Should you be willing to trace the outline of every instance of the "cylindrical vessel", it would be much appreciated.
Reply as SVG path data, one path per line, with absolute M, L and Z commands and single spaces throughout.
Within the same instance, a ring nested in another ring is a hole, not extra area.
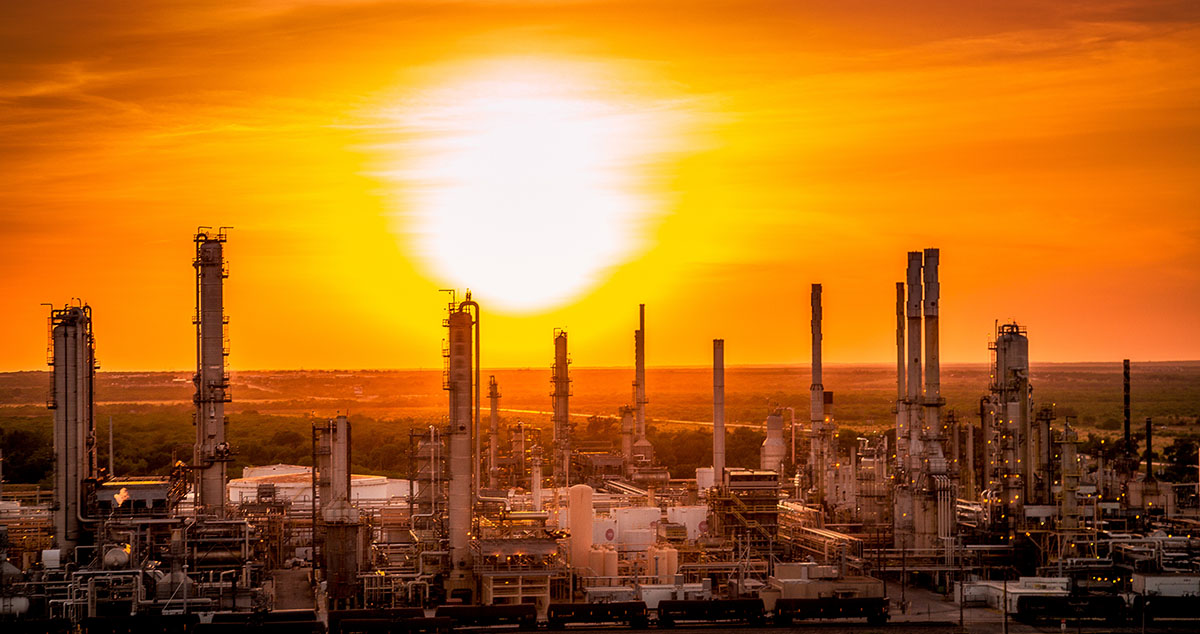
M 783 436 L 783 421 L 781 413 L 777 410 L 769 415 L 766 420 L 766 436 L 760 449 L 760 468 L 764 470 L 770 470 L 782 473 L 782 464 L 786 456 L 786 447 Z
M 472 469 L 471 436 L 472 414 L 472 338 L 474 321 L 470 313 L 465 310 L 455 310 L 449 315 L 449 383 L 450 429 L 449 448 L 450 478 L 448 496 L 448 523 L 452 566 L 457 569 L 469 566 L 468 544 L 469 540 Z
M 593 505 L 593 488 L 583 484 L 570 487 L 568 497 L 568 503 L 570 511 L 570 537 L 572 566 L 581 567 L 588 565 L 588 554 L 593 544 L 593 530 L 592 523 L 594 514 Z

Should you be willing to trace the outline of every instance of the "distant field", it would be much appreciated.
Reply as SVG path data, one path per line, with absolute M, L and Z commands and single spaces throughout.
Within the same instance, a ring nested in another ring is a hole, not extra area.
M 356 469 L 401 475 L 406 467 L 397 456 L 407 446 L 409 430 L 442 420 L 447 404 L 440 370 L 398 371 L 295 371 L 234 373 L 229 435 L 239 452 L 238 465 L 272 461 L 305 462 L 311 454 L 308 445 L 308 417 L 328 417 L 340 412 L 351 414 L 356 422 Z M 158 471 L 175 459 L 189 459 L 191 436 L 191 373 L 99 373 L 96 386 L 97 412 L 103 454 L 107 446 L 107 421 L 111 415 L 116 433 L 118 471 Z M 1120 363 L 1038 364 L 1030 370 L 1038 404 L 1055 404 L 1060 416 L 1075 415 L 1082 432 L 1114 434 L 1120 429 L 1122 401 L 1121 367 Z M 1139 429 L 1146 416 L 1154 417 L 1161 438 L 1194 434 L 1200 413 L 1200 362 L 1133 363 L 1132 372 L 1133 417 Z M 18 453 L 48 452 L 51 414 L 45 407 L 50 376 L 46 372 L 0 373 L 0 430 L 5 431 L 6 479 L 22 482 Z M 810 376 L 808 367 L 731 367 L 726 370 L 727 421 L 757 430 L 771 407 L 794 407 L 800 419 L 807 418 Z M 879 365 L 826 365 L 824 386 L 835 394 L 834 416 L 840 427 L 863 431 L 891 427 L 896 388 L 894 367 Z M 647 370 L 648 418 L 661 431 L 706 428 L 711 420 L 711 371 L 707 368 L 654 368 Z M 631 402 L 633 368 L 572 368 L 571 409 L 582 432 L 587 415 L 614 416 L 620 406 Z M 500 386 L 505 421 L 549 422 L 550 369 L 485 369 L 483 376 L 495 375 Z M 963 420 L 977 421 L 978 401 L 986 391 L 990 372 L 985 364 L 943 366 L 943 396 Z

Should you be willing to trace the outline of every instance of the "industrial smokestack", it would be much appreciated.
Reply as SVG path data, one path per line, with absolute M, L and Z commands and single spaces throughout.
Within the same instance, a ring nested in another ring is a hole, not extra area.
M 646 393 L 645 388 L 645 333 L 644 304 L 639 304 L 639 327 L 635 333 L 635 381 L 634 385 L 635 393 L 634 397 L 636 412 L 636 435 L 638 439 L 645 438 L 646 433 L 645 418 Z
M 1124 425 L 1124 456 L 1127 463 L 1132 458 L 1131 449 L 1132 445 L 1131 428 L 1131 410 L 1130 387 L 1130 360 L 1126 358 L 1123 362 L 1123 403 Z
M 812 422 L 814 432 L 824 425 L 824 393 L 822 371 L 822 313 L 821 298 L 822 288 L 821 284 L 812 284 L 811 291 L 811 326 L 812 346 L 811 350 L 812 358 L 812 382 L 810 388 L 810 421 Z
M 56 502 L 54 516 L 56 545 L 69 555 L 83 538 L 85 528 L 80 519 L 83 514 L 82 504 L 84 482 L 95 478 L 97 469 L 95 447 L 91 440 L 94 434 L 94 407 L 93 392 L 95 367 L 94 344 L 90 307 L 83 305 L 51 310 L 50 321 L 52 340 L 52 393 L 47 406 L 54 411 L 55 483 Z
M 925 384 L 926 424 L 930 433 L 937 437 L 941 437 L 939 410 L 941 402 L 940 391 L 940 372 L 938 314 L 939 314 L 940 284 L 938 278 L 939 250 L 935 248 L 924 250 L 924 301 L 925 351 Z
M 198 356 L 195 379 L 195 415 L 196 439 L 193 468 L 196 472 L 196 507 L 206 512 L 224 516 L 226 500 L 226 469 L 233 455 L 226 441 L 224 404 L 230 402 L 229 377 L 225 368 L 225 358 L 228 353 L 225 337 L 226 320 L 223 310 L 223 281 L 227 276 L 223 259 L 223 248 L 226 238 L 223 228 L 214 233 L 201 229 L 194 237 L 196 255 L 193 264 L 196 271 L 197 299 L 195 320 Z
M 919 440 L 922 435 L 921 395 L 922 385 L 921 349 L 922 335 L 921 331 L 922 299 L 922 251 L 908 253 L 907 282 L 907 297 L 906 312 L 907 320 L 906 337 L 908 350 L 906 383 L 907 391 L 906 398 L 908 413 L 906 428 L 909 440 L 907 456 L 909 460 L 907 467 L 915 473 L 920 467 L 921 453 Z
M 646 436 L 646 429 L 645 406 L 647 402 L 645 386 L 645 334 L 644 303 L 639 308 L 639 327 L 635 334 L 635 379 L 634 384 L 635 428 L 635 437 L 633 449 L 634 458 L 636 462 L 649 463 L 653 462 L 653 447 Z
M 1145 420 L 1145 435 L 1146 447 L 1145 451 L 1146 473 L 1146 481 L 1154 481 L 1153 466 L 1153 454 L 1152 418 L 1148 416 Z
M 904 465 L 904 458 L 907 454 L 908 446 L 907 438 L 908 434 L 907 429 L 909 423 L 906 402 L 906 370 L 905 329 L 906 325 L 905 314 L 905 282 L 896 282 L 896 331 L 897 367 L 896 429 L 897 465 Z
M 716 482 L 722 481 L 725 464 L 725 422 L 724 385 L 724 339 L 713 339 L 713 456 L 714 478 Z
M 627 406 L 620 407 L 621 421 L 621 445 L 626 467 L 626 476 L 630 471 L 629 467 L 632 463 L 634 453 L 633 449 L 635 436 L 635 419 L 634 408 Z
M 822 313 L 821 298 L 822 288 L 820 284 L 811 284 L 811 326 L 812 382 L 810 388 L 811 455 L 810 466 L 818 505 L 823 504 L 825 493 L 826 448 L 825 425 L 825 394 L 822 381 Z
M 555 358 L 552 375 L 554 467 L 554 478 L 558 486 L 569 486 L 569 472 L 571 449 L 569 426 L 569 408 L 570 382 L 568 372 L 567 334 L 565 330 L 556 330 L 554 334 Z

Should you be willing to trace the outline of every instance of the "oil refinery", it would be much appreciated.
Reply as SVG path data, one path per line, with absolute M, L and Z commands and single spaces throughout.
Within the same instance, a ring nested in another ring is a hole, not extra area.
M 202 227 L 195 235 L 194 448 L 168 475 L 114 475 L 101 464 L 94 401 L 97 340 L 90 307 L 82 302 L 49 311 L 54 456 L 54 500 L 21 504 L 0 500 L 0 627 L 5 632 L 217 631 L 368 632 L 607 625 L 635 629 L 718 622 L 747 627 L 841 619 L 878 625 L 910 616 L 908 593 L 938 592 L 957 612 L 986 609 L 1006 620 L 1119 624 L 1195 619 L 1185 606 L 1200 595 L 1200 509 L 1176 504 L 1183 483 L 1157 482 L 1149 455 L 1133 453 L 1129 361 L 1125 361 L 1124 458 L 1114 463 L 1083 454 L 1071 420 L 1032 398 L 1029 333 L 1018 323 L 998 324 L 991 346 L 991 383 L 979 386 L 978 412 L 953 412 L 942 395 L 939 343 L 939 250 L 911 251 L 895 291 L 895 426 L 840 444 L 833 391 L 822 380 L 822 285 L 811 286 L 812 369 L 807 421 L 803 403 L 780 403 L 763 410 L 765 435 L 757 464 L 730 464 L 726 451 L 725 340 L 712 340 L 712 466 L 675 474 L 658 461 L 647 430 L 654 386 L 646 382 L 646 306 L 637 307 L 629 400 L 612 408 L 621 433 L 604 447 L 572 436 L 570 338 L 564 329 L 547 333 L 546 358 L 551 360 L 550 427 L 501 423 L 504 387 L 482 370 L 488 342 L 480 333 L 487 306 L 451 293 L 441 331 L 430 323 L 429 337 L 443 337 L 445 418 L 411 433 L 412 474 L 404 482 L 351 473 L 354 417 L 329 412 L 311 426 L 311 467 L 253 467 L 232 481 L 228 468 L 238 449 L 226 440 L 226 405 L 232 402 L 224 296 L 226 231 Z

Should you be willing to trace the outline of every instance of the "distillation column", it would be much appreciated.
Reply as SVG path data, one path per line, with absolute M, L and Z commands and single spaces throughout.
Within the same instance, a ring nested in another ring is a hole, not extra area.
M 93 398 L 94 373 L 96 369 L 90 307 L 85 305 L 52 310 L 51 314 L 53 390 L 47 406 L 54 411 L 55 483 L 56 508 L 54 514 L 56 546 L 68 556 L 72 555 L 77 544 L 87 541 L 80 519 L 85 509 L 84 499 L 90 494 L 84 488 L 96 478 L 96 461 Z
M 562 487 L 570 486 L 569 473 L 571 455 L 571 446 L 569 416 L 570 381 L 568 371 L 569 360 L 567 346 L 567 334 L 565 330 L 556 330 L 554 334 L 555 362 L 552 369 L 553 429 L 554 463 L 554 477 L 556 485 Z
M 448 528 L 450 548 L 451 576 L 448 587 L 458 588 L 468 586 L 470 561 L 469 546 L 469 534 L 471 521 L 472 455 L 471 445 L 473 421 L 474 384 L 472 379 L 473 361 L 472 345 L 473 334 L 477 334 L 478 305 L 470 299 L 469 292 L 466 300 L 456 305 L 452 303 L 447 323 L 449 333 L 446 388 L 449 392 L 449 456 L 450 478 L 448 493 Z
M 225 341 L 225 328 L 228 322 L 223 311 L 223 281 L 227 277 L 223 257 L 223 246 L 227 238 L 223 230 L 213 233 L 201 230 L 195 235 L 196 255 L 193 265 L 197 275 L 196 304 L 197 371 L 194 380 L 196 390 L 194 395 L 196 438 L 193 467 L 196 473 L 195 501 L 197 512 L 224 516 L 227 497 L 226 489 L 227 465 L 232 458 L 230 449 L 225 439 L 226 427 L 224 404 L 230 401 L 229 379 L 224 363 L 228 352 Z
M 992 513 L 992 524 L 1016 526 L 1023 515 L 1024 503 L 1032 497 L 1035 480 L 1037 457 L 1033 451 L 1031 434 L 1032 402 L 1029 383 L 1028 339 L 1022 328 L 1015 323 L 1000 325 L 992 349 L 995 355 L 991 393 L 984 402 L 984 423 L 989 437 L 993 442 L 989 445 L 990 498 L 999 503 Z
M 725 466 L 725 412 L 724 391 L 725 387 L 724 374 L 724 339 L 713 339 L 713 453 L 714 483 L 723 483 L 723 474 Z
M 1080 528 L 1081 518 L 1078 508 L 1078 492 L 1080 477 L 1080 471 L 1077 450 L 1078 435 L 1068 423 L 1065 427 L 1060 440 L 1060 451 L 1062 467 L 1062 486 L 1060 508 L 1060 528 L 1065 531 L 1074 531 Z
M 351 424 L 346 416 L 340 415 L 328 422 L 321 432 L 324 437 L 322 445 L 329 448 L 328 458 L 320 461 L 329 472 L 320 474 L 323 483 L 328 483 L 320 498 L 322 518 L 325 523 L 326 537 L 323 550 L 328 601 L 332 608 L 341 609 L 354 607 L 358 588 L 360 519 L 359 512 L 351 504 Z

